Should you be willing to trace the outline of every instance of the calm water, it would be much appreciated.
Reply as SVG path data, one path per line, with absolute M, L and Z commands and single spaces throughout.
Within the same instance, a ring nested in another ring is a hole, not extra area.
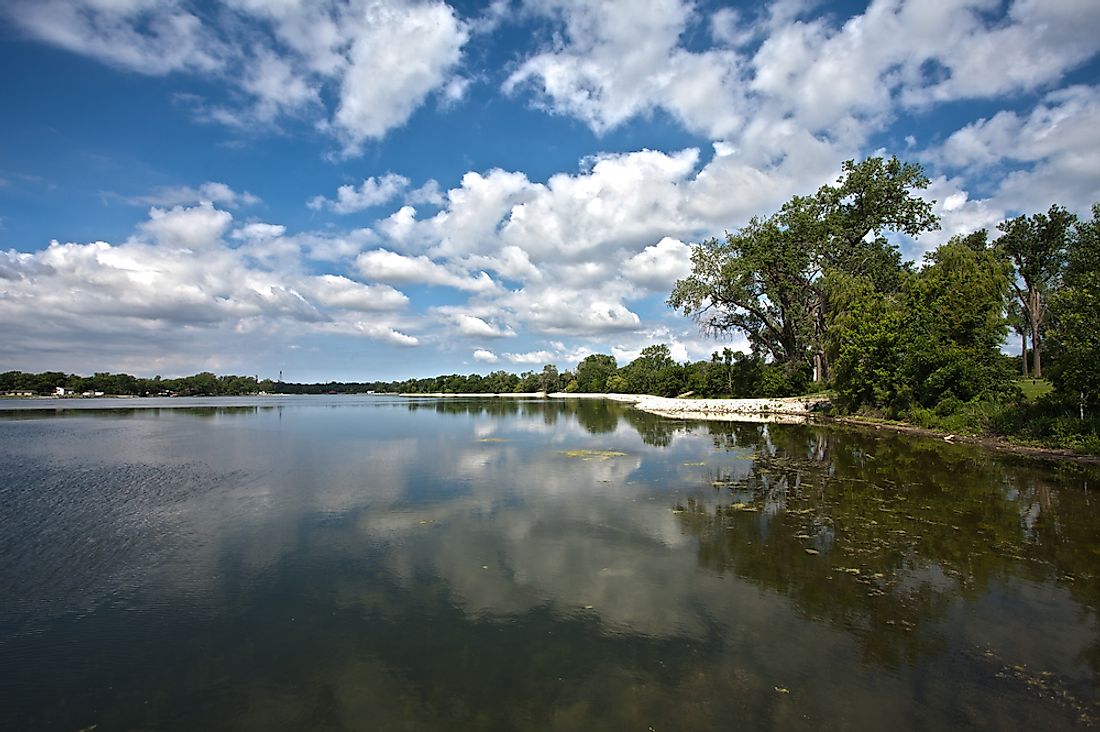
M 1078 468 L 1002 458 L 971 448 L 881 434 L 800 426 L 680 423 L 603 402 L 409 401 L 380 397 L 0 403 L 0 729 L 9 730 L 456 730 L 949 729 L 1057 729 L 1100 725 L 1100 474 Z

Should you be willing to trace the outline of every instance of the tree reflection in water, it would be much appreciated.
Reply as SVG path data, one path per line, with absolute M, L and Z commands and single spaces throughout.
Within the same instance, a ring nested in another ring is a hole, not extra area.
M 751 449 L 754 458 L 748 475 L 706 474 L 718 501 L 689 500 L 679 518 L 684 529 L 698 540 L 698 564 L 719 573 L 730 573 L 792 598 L 808 617 L 824 620 L 859 637 L 867 659 L 893 667 L 944 650 L 942 624 L 957 598 L 976 600 L 1009 578 L 1060 588 L 1096 618 L 1100 601 L 1100 526 L 1095 519 L 1094 497 L 1085 489 L 1052 486 L 1048 471 L 971 449 L 925 440 L 826 431 L 818 427 L 706 424 L 717 449 Z M 985 649 L 972 649 L 1038 692 L 1060 697 L 1090 719 L 1096 712 L 1056 679 L 1032 676 Z M 1095 637 L 1080 657 L 1100 679 L 1100 642 Z

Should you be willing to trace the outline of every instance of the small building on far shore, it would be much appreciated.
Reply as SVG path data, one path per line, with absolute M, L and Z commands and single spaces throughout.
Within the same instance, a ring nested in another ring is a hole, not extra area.
M 36 392 L 32 390 L 20 389 L 18 390 L 12 390 L 0 392 L 0 397 L 12 397 L 23 398 L 36 396 Z

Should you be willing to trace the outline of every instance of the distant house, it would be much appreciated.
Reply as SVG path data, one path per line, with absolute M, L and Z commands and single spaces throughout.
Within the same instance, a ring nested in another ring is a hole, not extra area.
M 64 387 L 58 386 L 55 390 L 55 395 L 59 397 L 66 396 L 67 392 Z

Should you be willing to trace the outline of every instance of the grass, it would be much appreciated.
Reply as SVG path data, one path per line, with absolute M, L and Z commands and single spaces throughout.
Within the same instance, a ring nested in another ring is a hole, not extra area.
M 1014 380 L 1028 402 L 1034 402 L 1039 398 L 1049 393 L 1053 390 L 1053 385 L 1048 381 L 1044 379 L 1039 379 L 1022 378 Z

